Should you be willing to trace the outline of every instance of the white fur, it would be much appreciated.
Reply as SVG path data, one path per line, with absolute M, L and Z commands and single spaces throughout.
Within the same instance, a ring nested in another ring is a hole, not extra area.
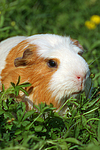
M 70 38 L 71 37 L 65 37 L 53 34 L 42 34 L 38 35 L 34 35 L 27 38 L 27 39 L 30 44 L 34 44 L 38 45 L 39 49 L 40 48 L 38 52 L 38 54 L 45 58 L 50 57 L 48 58 L 52 58 L 56 57 L 56 59 L 58 54 L 62 55 L 63 52 L 67 50 L 66 49 L 70 51 L 70 50 L 77 53 L 83 51 L 80 48 L 73 44 L 73 43 Z

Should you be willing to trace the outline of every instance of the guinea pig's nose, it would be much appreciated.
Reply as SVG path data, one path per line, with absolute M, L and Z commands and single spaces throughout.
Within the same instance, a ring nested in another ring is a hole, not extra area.
M 84 74 L 80 75 L 76 75 L 78 81 L 84 82 L 83 81 L 85 78 L 86 80 L 86 75 L 82 75 Z
M 80 80 L 81 80 L 81 76 L 77 76 L 77 79 Z
M 79 90 L 82 91 L 84 90 L 84 86 L 86 77 L 86 75 L 77 75 L 77 77 L 76 75 L 79 86 Z
M 83 77 L 81 76 L 77 76 L 77 79 L 80 84 L 80 85 L 82 89 L 83 81 Z

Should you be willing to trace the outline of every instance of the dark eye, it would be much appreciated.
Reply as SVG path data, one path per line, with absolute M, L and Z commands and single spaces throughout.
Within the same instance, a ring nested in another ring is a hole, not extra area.
M 51 59 L 51 61 L 50 59 L 47 63 L 50 68 L 57 68 L 57 62 Z

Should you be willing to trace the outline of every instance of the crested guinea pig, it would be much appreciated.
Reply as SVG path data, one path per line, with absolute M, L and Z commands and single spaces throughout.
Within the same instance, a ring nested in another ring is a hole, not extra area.
M 87 96 L 90 89 L 91 81 L 89 77 L 90 73 L 88 65 L 81 55 L 82 55 L 83 51 L 82 47 L 77 40 L 74 40 L 69 37 L 65 37 L 53 34 L 38 34 L 40 35 L 35 35 L 27 37 L 23 36 L 18 36 L 6 39 L 0 43 L 0 85 L 4 84 L 6 90 L 10 86 L 10 82 L 12 82 L 17 83 L 19 75 L 21 78 L 21 83 L 26 82 L 27 82 L 31 83 L 31 87 L 26 89 L 28 91 L 29 95 L 30 96 L 26 96 L 24 93 L 20 95 L 22 99 L 22 101 L 25 101 L 27 110 L 28 110 L 32 109 L 33 105 L 33 103 L 38 104 L 42 102 L 46 102 L 44 103 L 49 104 L 51 103 L 58 109 L 62 106 L 67 99 L 71 97 L 77 97 L 77 96 L 81 91 L 85 91 Z M 67 106 L 63 109 L 65 110 Z

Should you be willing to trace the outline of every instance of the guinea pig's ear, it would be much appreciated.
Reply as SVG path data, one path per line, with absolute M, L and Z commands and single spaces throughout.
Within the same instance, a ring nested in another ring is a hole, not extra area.
M 83 54 L 84 50 L 82 46 L 82 44 L 81 46 L 78 40 L 75 40 L 71 38 L 71 40 L 73 44 L 74 45 L 75 45 L 80 48 L 80 51 L 78 51 L 78 54 L 81 55 Z
M 31 56 L 33 53 L 30 48 L 28 48 L 23 52 L 23 56 L 21 57 L 16 58 L 14 61 L 15 68 L 16 67 L 25 66 L 29 64 L 30 61 L 28 60 L 30 60 L 32 56 Z

